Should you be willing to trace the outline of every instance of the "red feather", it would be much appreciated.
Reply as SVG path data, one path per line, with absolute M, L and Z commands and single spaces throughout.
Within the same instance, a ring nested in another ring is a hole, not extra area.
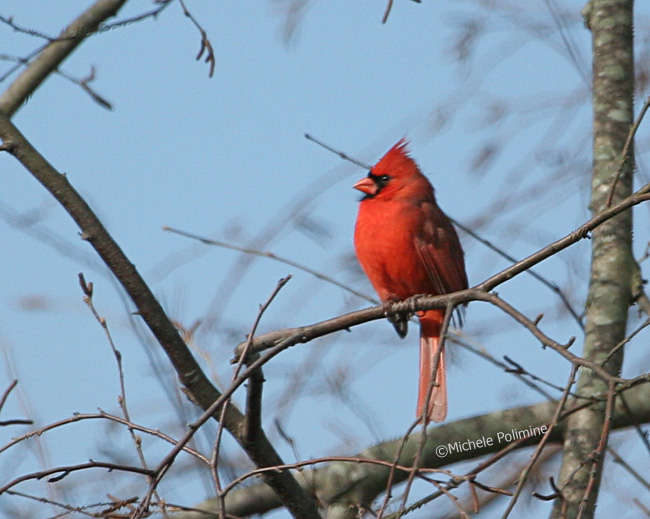
M 433 188 L 408 153 L 408 142 L 403 138 L 373 167 L 367 176 L 353 186 L 365 194 L 360 204 L 355 233 L 355 246 L 358 259 L 382 302 L 399 301 L 418 294 L 440 295 L 465 289 L 468 285 L 461 245 L 452 223 L 437 205 Z M 447 412 L 447 396 L 444 351 L 441 347 L 440 336 L 444 310 L 417 312 L 420 323 L 420 374 L 417 416 L 422 416 L 428 396 L 427 420 L 443 421 Z M 402 336 L 406 333 L 406 315 L 393 319 L 397 332 Z M 426 391 L 433 386 L 429 396 Z

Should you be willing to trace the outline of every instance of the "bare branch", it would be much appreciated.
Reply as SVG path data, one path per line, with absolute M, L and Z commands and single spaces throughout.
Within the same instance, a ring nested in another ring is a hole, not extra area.
M 607 401 L 601 435 L 596 449 L 590 457 L 592 461 L 589 475 L 589 479 L 579 506 L 578 511 L 577 519 L 580 519 L 587 512 L 589 500 L 595 500 L 598 490 L 598 484 L 604 461 L 604 456 L 609 436 L 611 429 L 615 396 L 615 384 L 610 383 L 607 397 Z
M 199 426 L 212 417 L 218 419 L 219 415 L 212 416 L 226 400 L 211 383 L 194 358 L 160 304 L 133 264 L 126 256 L 85 201 L 68 181 L 66 176 L 59 173 L 36 150 L 5 115 L 0 112 L 0 137 L 5 145 L 10 145 L 12 153 L 53 195 L 67 211 L 81 229 L 81 237 L 89 242 L 113 273 L 136 305 L 138 312 L 163 348 L 183 384 L 198 404 L 210 412 L 202 416 Z M 319 516 L 313 501 L 301 488 L 289 472 L 269 474 L 268 483 L 276 489 L 290 511 L 297 518 L 312 519 Z M 226 411 L 223 417 L 224 425 L 256 464 L 277 465 L 283 462 L 266 437 L 262 436 L 253 444 L 247 444 L 241 434 L 242 415 L 233 405 L 225 405 Z M 185 443 L 181 440 L 180 447 L 165 458 L 165 463 L 172 462 Z M 169 466 L 165 465 L 165 470 L 157 473 L 157 478 L 162 477 Z M 191 438 L 196 430 L 192 430 L 186 439 Z
M 413 467 L 409 475 L 406 486 L 404 490 L 401 503 L 397 515 L 401 516 L 405 511 L 410 490 L 421 463 L 423 453 L 427 439 L 428 410 L 432 389 L 436 383 L 435 377 L 431 377 L 424 404 L 424 410 L 422 415 L 416 422 L 421 422 L 422 428 L 421 438 L 418 447 L 413 463 Z M 453 305 L 448 304 L 445 310 L 445 314 L 443 324 L 440 331 L 441 343 L 437 356 L 431 368 L 431 373 L 437 373 L 438 365 L 440 361 L 440 356 L 444 347 L 453 311 Z M 439 489 L 446 495 L 447 495 L 443 488 Z
M 150 477 L 154 475 L 153 471 L 138 467 L 98 461 L 90 461 L 90 462 L 74 465 L 57 467 L 23 475 L 11 481 L 0 488 L 0 495 L 20 483 L 34 479 L 39 480 L 48 476 L 57 475 L 48 479 L 48 482 L 53 483 L 61 480 L 74 472 L 85 470 L 92 468 L 103 468 L 112 471 L 120 471 L 146 475 Z
M 549 347 L 558 353 L 574 365 L 588 368 L 604 380 L 618 382 L 623 382 L 623 380 L 611 374 L 595 362 L 583 358 L 573 354 L 567 350 L 575 338 L 571 338 L 568 344 L 562 345 L 551 339 L 541 331 L 535 323 L 495 294 L 479 292 L 477 297 L 493 304 L 504 311 L 531 332 L 545 347 Z
M 247 390 L 245 435 L 250 442 L 254 441 L 261 430 L 261 411 L 262 389 L 264 378 L 261 369 L 251 376 Z M 261 305 L 257 316 L 249 334 L 249 346 L 253 339 L 262 316 L 280 291 L 292 277 L 289 275 L 279 281 L 273 292 L 265 303 Z M 233 377 L 236 377 L 241 366 L 240 364 Z M 242 358 L 246 358 L 245 354 Z
M 4 23 L 13 29 L 14 31 L 47 40 L 49 42 L 55 41 L 55 39 L 39 31 L 20 26 L 14 22 L 12 17 L 7 17 L 0 15 L 0 22 Z
M 11 118 L 24 102 L 43 82 L 76 48 L 84 39 L 96 32 L 101 23 L 108 18 L 116 15 L 127 0 L 98 0 L 67 27 L 59 37 L 47 44 L 33 61 L 24 70 L 0 97 L 0 112 Z
M 120 395 L 118 399 L 119 404 L 126 422 L 132 423 L 127 403 L 126 388 L 121 352 L 117 349 L 107 323 L 106 319 L 100 316 L 94 305 L 93 298 L 93 282 L 87 283 L 82 273 L 78 274 L 80 285 L 84 294 L 84 301 L 103 330 L 117 364 L 120 391 Z M 145 470 L 149 470 L 141 443 L 141 438 L 135 432 L 133 428 L 129 427 L 129 432 L 134 445 L 141 465 Z M 160 501 L 160 497 L 156 494 L 156 498 Z
M 502 519 L 506 519 L 509 515 L 521 494 L 524 485 L 532 469 L 542 452 L 553 430 L 558 424 L 560 414 L 563 410 L 570 392 L 571 388 L 575 382 L 576 366 L 574 365 L 571 370 L 565 389 L 557 405 L 556 410 L 550 423 L 548 429 L 537 446 L 533 455 L 518 479 L 517 487 L 509 504 L 506 510 L 502 516 Z
M 343 152 L 332 147 L 326 144 L 320 140 L 312 136 L 311 134 L 305 133 L 304 136 L 307 140 L 311 141 L 329 151 L 337 155 L 342 159 L 357 165 L 366 170 L 370 170 L 371 166 L 366 164 L 351 157 Z
M 391 10 L 392 10 L 393 0 L 388 0 L 388 1 L 384 14 L 382 18 L 382 23 L 386 23 Z
M 131 504 L 137 502 L 137 497 L 133 497 L 117 501 L 95 503 L 81 506 L 72 506 L 50 499 L 40 496 L 39 497 L 14 490 L 7 490 L 6 494 L 20 497 L 41 503 L 49 504 L 62 509 L 70 513 L 78 513 L 90 517 L 96 517 L 99 515 L 89 511 L 94 508 L 103 508 L 99 514 L 104 514 L 117 511 L 124 507 L 130 507 Z M 55 517 L 65 517 L 66 514 L 62 514 Z M 109 514 L 103 517 L 110 517 Z
M 408 440 L 417 426 L 420 420 L 416 420 L 410 425 L 396 449 L 390 472 L 387 479 L 386 486 L 385 495 L 382 506 L 377 514 L 377 519 L 382 519 L 383 515 L 387 509 L 392 493 L 393 485 L 397 482 L 396 475 L 402 455 Z M 422 436 L 426 436 L 426 427 L 422 427 Z M 410 471 L 409 475 L 414 474 L 416 471 Z M 419 442 L 418 445 L 421 446 L 423 442 Z
M 4 392 L 2 396 L 1 398 L 0 396 L 0 412 L 1 412 L 10 394 L 17 385 L 18 384 L 18 380 L 13 380 Z
M 53 72 L 81 88 L 97 103 L 104 108 L 111 110 L 113 109 L 112 104 L 106 99 L 89 86 L 89 83 L 95 79 L 95 70 L 93 66 L 91 69 L 91 73 L 85 78 L 79 79 L 64 71 L 60 67 Z M 29 65 L 29 58 L 23 58 L 4 54 L 0 54 L 0 60 L 10 61 L 20 65 Z M 0 78 L 0 83 L 20 67 L 16 67 L 12 67 L 4 74 Z
M 476 482 L 476 476 L 514 451 L 538 442 L 541 438 L 529 437 L 498 441 L 503 433 L 550 425 L 559 407 L 557 401 L 505 410 L 443 424 L 427 429 L 427 440 L 419 473 L 423 476 L 433 473 L 450 478 L 444 489 L 448 490 L 465 483 Z M 354 456 L 347 458 L 320 458 L 289 465 L 298 468 L 331 460 L 329 464 L 313 472 L 313 479 L 319 490 L 319 495 L 325 503 L 372 503 L 380 492 L 391 492 L 391 488 L 407 479 L 423 432 L 418 432 L 407 437 L 375 445 Z M 257 474 L 258 469 L 241 476 L 227 488 L 227 509 L 231 515 L 246 516 L 264 513 L 278 507 L 280 503 L 270 490 L 259 483 L 236 489 L 237 485 Z M 618 401 L 614 409 L 612 429 L 628 427 L 635 421 L 650 422 L 650 386 L 644 385 L 627 391 L 625 395 L 629 402 L 634 420 Z M 566 432 L 566 418 L 587 404 L 570 399 L 557 419 L 557 426 L 546 429 L 551 431 L 544 441 L 548 443 L 560 443 Z M 453 476 L 449 471 L 439 470 L 448 465 L 481 457 L 493 452 L 493 456 L 474 467 L 463 476 Z M 212 499 L 196 507 L 212 514 L 219 514 L 218 500 Z M 452 450 L 456 441 L 474 440 L 476 448 Z M 207 519 L 204 514 L 191 515 L 181 514 L 177 519 Z M 481 438 L 492 440 L 478 444 Z M 311 479 L 303 485 L 312 485 Z M 387 486 L 390 477 L 392 486 Z
M 243 426 L 243 433 L 244 441 L 254 443 L 257 437 L 264 434 L 261 423 L 262 401 L 262 391 L 264 378 L 261 366 L 258 370 L 253 372 L 250 377 L 247 389 L 245 419 Z M 220 422 L 213 451 L 211 467 L 221 501 L 221 515 L 226 516 L 225 500 L 217 469 L 217 465 L 223 430 L 222 420 Z M 264 313 L 280 291 L 291 279 L 290 275 L 280 279 L 274 290 L 265 303 L 261 305 L 248 336 L 248 346 L 249 346 L 256 332 L 258 326 Z M 247 360 L 247 366 L 259 356 L 248 357 L 244 354 L 233 372 L 232 381 L 234 382 L 242 369 L 243 361 Z
M 41 436 L 51 430 L 81 421 L 104 419 L 127 426 L 130 429 L 136 430 L 159 438 L 173 445 L 177 445 L 177 440 L 174 439 L 160 431 L 149 428 L 99 410 L 98 414 L 78 413 L 73 416 L 47 425 L 14 438 L 5 445 L 0 448 L 1 453 L 28 439 Z M 197 451 L 184 445 L 183 451 L 191 455 L 202 462 L 208 464 L 207 458 Z
M 567 297 L 557 285 L 536 272 L 532 268 L 525 271 L 525 272 L 556 293 L 564 305 L 580 328 L 584 329 L 584 324 L 581 317 L 576 310 L 573 309 Z M 496 246 L 490 241 L 483 238 L 471 229 L 452 218 L 451 219 L 454 225 L 496 253 L 515 265 L 518 260 L 500 248 Z
M 220 247 L 270 259 L 290 266 L 307 273 L 315 277 L 320 280 L 327 282 L 373 304 L 378 304 L 377 300 L 361 292 L 357 291 L 333 278 L 302 264 L 267 251 L 262 251 L 248 247 L 242 247 L 221 241 L 210 239 L 191 233 L 166 226 L 162 230 L 200 241 L 205 244 Z
M 100 31 L 103 32 L 123 27 L 151 18 L 155 20 L 162 11 L 172 4 L 174 0 L 156 0 L 154 3 L 158 4 L 158 6 L 148 11 L 135 16 L 113 22 L 114 23 L 102 23 L 100 26 Z
M 13 380 L 13 382 L 9 385 L 0 398 L 0 412 L 1 412 L 10 394 L 17 385 L 19 380 Z M 29 425 L 33 423 L 33 421 L 28 419 L 11 419 L 9 420 L 0 420 L 0 427 L 4 426 L 19 425 Z
M 56 72 L 63 77 L 82 88 L 95 102 L 105 109 L 112 110 L 113 106 L 108 100 L 99 94 L 88 84 L 95 80 L 95 67 L 91 67 L 91 70 L 88 76 L 78 79 L 66 73 L 59 69 Z
M 201 44 L 200 49 L 196 57 L 197 61 L 202 58 L 205 53 L 205 62 L 209 64 L 209 77 L 213 77 L 216 63 L 216 60 L 213 47 L 208 37 L 207 33 L 190 12 L 185 5 L 184 0 L 179 0 L 181 6 L 183 10 L 183 14 L 190 19 L 195 26 L 199 30 L 201 37 Z
M 629 464 L 621 457 L 615 449 L 608 445 L 607 450 L 612 456 L 614 462 L 620 465 L 637 481 L 646 488 L 646 490 L 650 491 L 650 483 L 643 477 Z
M 638 116 L 634 123 L 630 128 L 628 135 L 625 141 L 621 155 L 620 163 L 613 181 L 612 182 L 605 204 L 607 207 L 611 206 L 617 184 L 621 176 L 626 165 L 630 159 L 630 154 L 636 133 L 647 111 L 650 107 L 650 96 L 649 96 L 642 107 Z
M 393 5 L 393 0 L 388 0 L 387 6 L 386 6 L 384 14 L 382 18 L 382 24 L 386 23 L 392 9 Z M 421 3 L 421 0 L 411 0 L 417 3 Z
M 311 325 L 275 331 L 256 337 L 250 348 L 250 354 L 271 348 L 272 355 L 299 343 L 305 343 L 317 338 L 339 331 L 346 330 L 357 325 L 398 313 L 444 308 L 449 304 L 457 305 L 473 301 L 484 301 L 495 305 L 527 328 L 544 346 L 549 347 L 574 364 L 587 367 L 607 381 L 623 382 L 623 380 L 610 374 L 597 363 L 582 358 L 569 352 L 568 345 L 559 344 L 543 333 L 535 323 L 495 294 L 486 292 L 480 288 L 485 282 L 478 287 L 442 296 L 418 296 L 393 304 L 389 311 L 382 305 L 346 314 Z M 235 359 L 241 358 L 246 341 L 238 345 L 235 350 Z M 496 279 L 498 275 L 490 279 Z

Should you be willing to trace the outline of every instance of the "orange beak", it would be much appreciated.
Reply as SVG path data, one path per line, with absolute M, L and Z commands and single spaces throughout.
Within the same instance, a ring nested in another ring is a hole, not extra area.
M 353 188 L 358 190 L 368 195 L 372 196 L 376 195 L 378 191 L 378 187 L 372 178 L 368 177 L 364 177 L 353 185 Z

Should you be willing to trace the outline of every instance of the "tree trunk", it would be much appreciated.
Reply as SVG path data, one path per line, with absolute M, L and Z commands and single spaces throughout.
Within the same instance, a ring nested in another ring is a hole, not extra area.
M 594 127 L 592 188 L 590 208 L 593 215 L 606 208 L 612 184 L 616 184 L 612 199 L 614 203 L 632 193 L 633 153 L 631 144 L 623 157 L 625 145 L 633 120 L 634 66 L 633 41 L 633 0 L 591 0 L 584 9 L 585 20 L 592 33 L 593 63 L 593 123 Z M 631 300 L 631 279 L 633 264 L 631 251 L 632 229 L 632 214 L 631 209 L 606 222 L 592 232 L 592 259 L 589 289 L 586 305 L 586 325 L 583 357 L 598 363 L 604 362 L 614 347 L 625 338 L 628 310 Z M 608 384 L 590 370 L 582 368 L 578 382 L 578 393 L 587 397 L 599 396 L 602 400 L 600 405 L 587 408 L 570 416 L 564 444 L 564 454 L 558 485 L 562 495 L 555 503 L 551 518 L 593 518 L 604 460 L 603 456 L 608 434 L 605 396 L 608 392 Z M 624 354 L 621 347 L 604 365 L 611 374 L 619 373 Z

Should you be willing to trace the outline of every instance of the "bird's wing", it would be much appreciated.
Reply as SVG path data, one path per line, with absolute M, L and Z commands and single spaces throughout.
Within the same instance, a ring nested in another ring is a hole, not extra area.
M 416 249 L 429 278 L 437 295 L 440 295 L 466 289 L 468 284 L 464 263 L 463 253 L 458 236 L 450 220 L 434 203 L 424 202 L 421 207 L 425 218 L 420 228 L 420 232 L 414 237 Z

